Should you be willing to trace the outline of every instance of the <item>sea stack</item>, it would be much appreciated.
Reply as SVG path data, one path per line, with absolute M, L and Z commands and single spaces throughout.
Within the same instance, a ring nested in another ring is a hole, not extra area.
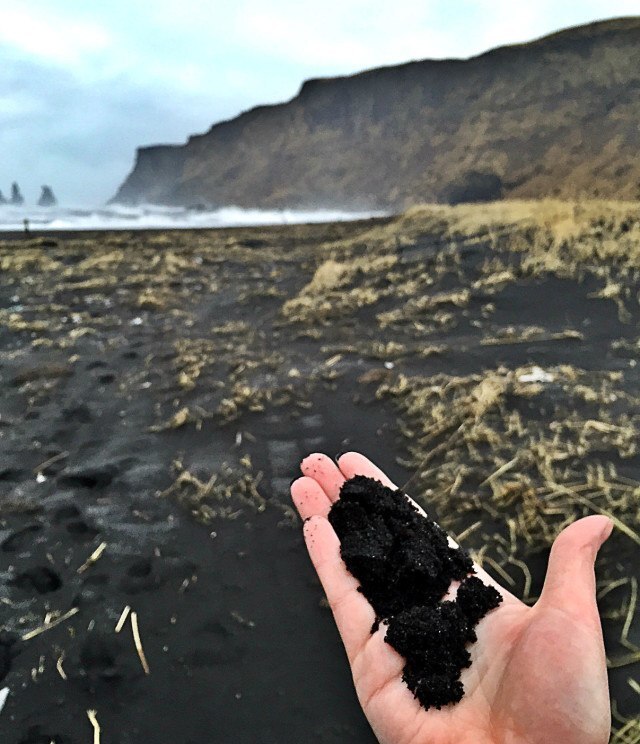
M 57 205 L 57 200 L 50 186 L 43 185 L 41 194 L 37 204 L 40 207 L 51 207 Z
M 16 206 L 20 206 L 24 204 L 24 198 L 16 181 L 11 186 L 11 195 L 10 204 Z
M 0 191 L 0 205 L 4 205 L 7 204 L 7 200 L 4 196 L 1 190 Z

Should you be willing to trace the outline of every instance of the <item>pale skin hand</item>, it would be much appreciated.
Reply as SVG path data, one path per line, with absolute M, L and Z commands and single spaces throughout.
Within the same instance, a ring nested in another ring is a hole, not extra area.
M 374 478 L 392 488 L 397 488 L 374 464 L 356 451 L 341 455 L 337 465 L 324 454 L 311 454 L 300 464 L 303 475 L 291 485 L 291 496 L 303 520 L 306 545 L 331 607 L 350 662 L 357 695 L 367 718 L 381 744 L 607 744 L 610 731 L 610 710 L 603 639 L 595 598 L 594 560 L 598 550 L 612 530 L 611 520 L 601 516 L 585 517 L 566 528 L 553 545 L 542 595 L 534 607 L 528 607 L 478 569 L 479 578 L 498 587 L 505 601 L 477 625 L 478 642 L 471 646 L 472 665 L 461 674 L 466 696 L 457 704 L 424 711 L 402 680 L 403 659 L 384 641 L 385 626 L 370 634 L 375 612 L 357 588 L 358 582 L 348 573 L 340 557 L 338 538 L 326 517 L 344 481 L 358 474 Z

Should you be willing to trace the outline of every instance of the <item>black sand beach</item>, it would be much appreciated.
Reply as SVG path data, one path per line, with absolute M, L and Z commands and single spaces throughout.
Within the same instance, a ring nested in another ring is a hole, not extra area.
M 12 744 L 74 744 L 91 740 L 93 729 L 86 711 L 94 711 L 103 744 L 375 742 L 355 698 L 340 641 L 307 557 L 287 489 L 302 457 L 312 451 L 362 451 L 419 501 L 497 578 L 532 603 L 540 588 L 548 547 L 562 524 L 588 513 L 611 513 L 619 522 L 597 565 L 617 728 L 630 730 L 640 710 L 640 697 L 628 680 L 637 678 L 639 633 L 635 613 L 639 540 L 636 532 L 640 471 L 636 442 L 640 419 L 638 301 L 640 225 L 630 205 L 605 205 L 514 208 L 514 214 L 471 208 L 415 211 L 405 217 L 356 223 L 227 230 L 0 237 L 0 450 L 0 688 L 10 688 L 0 719 L 0 740 Z M 137 619 L 142 654 L 135 648 L 132 612 Z

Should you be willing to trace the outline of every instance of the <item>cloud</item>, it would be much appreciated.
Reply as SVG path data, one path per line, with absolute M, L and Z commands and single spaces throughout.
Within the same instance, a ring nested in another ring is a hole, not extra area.
M 0 55 L 5 63 L 0 68 L 0 91 L 9 91 L 0 98 L 0 190 L 6 191 L 12 180 L 19 181 L 28 200 L 35 201 L 42 182 L 52 185 L 62 203 L 80 205 L 100 204 L 111 196 L 132 166 L 136 146 L 156 142 L 182 142 L 191 133 L 208 129 L 213 120 L 231 115 L 242 104 L 240 100 L 215 101 L 193 92 L 183 83 L 168 87 L 163 79 L 136 82 L 120 76 L 94 81 L 89 85 L 72 70 L 35 60 L 24 60 L 20 53 L 0 46 Z
M 555 0 L 538 0 L 534 3 L 516 3 L 511 0 L 471 0 L 469 4 L 477 22 L 476 27 L 479 39 L 484 49 L 515 43 L 529 41 L 560 29 L 583 24 L 602 19 L 628 15 L 637 15 L 640 7 L 637 0 L 619 0 L 615 2 L 605 3 L 600 0 L 584 0 L 579 4 L 559 3 Z
M 0 96 L 0 126 L 10 125 L 13 120 L 22 119 L 33 114 L 42 108 L 41 102 L 35 97 L 21 93 L 16 94 Z
M 321 12 L 316 13 L 311 23 L 307 7 L 301 3 L 285 0 L 267 7 L 261 0 L 245 0 L 236 6 L 235 16 L 232 20 L 235 37 L 238 41 L 247 40 L 267 58 L 279 58 L 298 65 L 349 72 L 366 67 L 395 63 L 414 58 L 444 55 L 450 45 L 450 31 L 436 27 L 435 19 L 438 3 L 410 0 L 400 3 L 352 1 L 325 0 Z
M 83 63 L 86 59 L 107 50 L 112 40 L 106 28 L 97 22 L 77 19 L 57 12 L 46 11 L 42 8 L 30 7 L 26 4 L 3 8 L 0 17 L 0 41 L 32 58 L 36 58 L 64 65 L 77 65 Z

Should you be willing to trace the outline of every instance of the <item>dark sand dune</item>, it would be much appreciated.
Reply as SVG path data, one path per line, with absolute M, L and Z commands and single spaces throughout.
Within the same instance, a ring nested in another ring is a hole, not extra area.
M 620 522 L 599 562 L 599 577 L 618 727 L 639 712 L 639 697 L 627 680 L 637 674 L 633 644 L 640 641 L 633 602 L 638 556 L 636 528 L 640 458 L 636 452 L 640 404 L 638 382 L 638 274 L 640 227 L 630 206 L 550 207 L 543 220 L 535 207 L 514 205 L 513 214 L 439 209 L 414 213 L 398 220 L 336 225 L 198 232 L 86 234 L 0 241 L 0 449 L 0 686 L 11 690 L 0 719 L 0 741 L 14 744 L 88 742 L 93 730 L 86 711 L 95 710 L 105 744 L 184 742 L 374 742 L 356 701 L 340 641 L 307 558 L 287 490 L 302 457 L 311 451 L 361 450 L 402 483 L 455 533 L 499 580 L 534 602 L 551 539 L 566 520 L 603 509 Z M 148 675 L 135 648 L 131 616 L 114 632 L 126 606 L 136 614 Z

